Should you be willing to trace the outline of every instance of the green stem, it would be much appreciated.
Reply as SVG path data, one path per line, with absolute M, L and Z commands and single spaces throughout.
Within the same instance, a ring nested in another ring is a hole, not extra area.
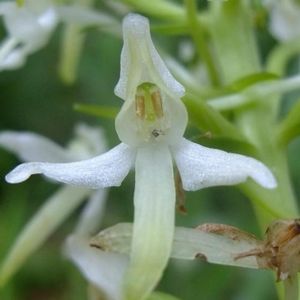
M 203 26 L 198 19 L 197 12 L 197 8 L 195 0 L 185 0 L 186 9 L 187 13 L 187 20 L 190 32 L 196 46 L 196 49 L 198 53 L 199 57 L 201 57 L 203 61 L 206 66 L 211 82 L 214 86 L 218 86 L 220 82 L 219 80 L 217 71 L 209 48 L 204 34 L 205 34 Z
M 75 24 L 68 24 L 65 28 L 63 33 L 60 59 L 59 68 L 59 73 L 61 77 L 65 84 L 72 84 L 75 82 L 77 75 L 77 71 L 82 49 L 84 45 L 85 34 L 82 31 L 82 26 Z M 78 0 L 78 4 L 83 6 L 88 7 L 92 6 L 94 0 Z
M 270 54 L 267 61 L 267 70 L 271 72 L 276 73 L 280 75 L 284 74 L 287 63 L 291 57 L 300 53 L 300 44 L 299 39 L 287 43 L 281 44 L 280 44 L 276 47 L 274 49 Z
M 211 131 L 213 135 L 228 137 L 226 138 L 236 139 L 241 141 L 245 141 L 243 135 L 225 118 L 218 112 L 213 109 L 204 101 L 198 97 L 188 93 L 183 99 L 185 105 L 186 105 L 189 115 L 189 119 L 197 128 L 208 131 Z
M 251 29 L 251 25 L 250 18 L 248 14 L 250 10 L 243 4 L 247 1 L 231 0 L 229 1 L 210 1 L 211 10 L 211 15 L 207 27 L 210 31 L 212 39 L 212 43 L 216 52 L 216 56 L 222 77 L 223 83 L 228 83 L 233 82 L 242 77 L 260 72 L 260 64 L 253 33 Z
M 285 152 L 277 145 L 277 141 L 273 137 L 275 136 L 276 118 L 278 113 L 277 96 L 275 95 L 276 98 L 265 101 L 259 97 L 255 99 L 255 105 L 236 110 L 235 115 L 235 119 L 236 123 L 251 143 L 255 145 L 258 151 L 258 158 L 272 169 L 278 181 L 278 188 L 274 190 L 266 190 L 252 184 L 248 184 L 242 189 L 245 193 L 253 202 L 256 208 L 257 214 L 263 225 L 269 223 L 275 218 L 280 218 L 295 217 L 297 214 L 297 208 L 289 177 Z M 248 14 L 248 9 L 243 1 L 232 0 L 227 2 L 215 3 L 212 6 L 214 14 L 214 22 L 211 27 L 212 37 L 223 75 L 224 82 L 228 84 L 238 78 L 261 72 L 261 66 L 258 59 L 258 53 L 254 36 Z
M 141 13 L 166 21 L 174 21 L 181 27 L 186 26 L 188 22 L 187 17 L 186 11 L 183 6 L 167 0 L 151 0 L 153 1 L 145 0 L 119 0 L 128 5 L 135 10 Z M 206 13 L 200 13 L 197 16 L 198 21 L 201 21 L 201 23 L 206 25 L 208 21 Z
M 259 98 L 263 101 L 268 101 L 269 97 L 277 94 L 281 94 L 285 92 L 290 92 L 294 90 L 300 90 L 300 76 L 299 75 L 281 80 L 276 80 L 269 82 L 265 82 L 256 84 L 240 92 L 235 94 L 227 95 L 209 100 L 208 104 L 219 111 L 236 109 L 250 104 L 254 104 Z
M 282 122 L 278 125 L 277 132 L 277 137 L 278 145 L 284 148 L 285 147 L 287 146 L 289 142 L 300 135 L 300 121 L 299 117 L 300 113 L 300 101 L 298 101 L 292 108 L 289 113 Z
M 284 281 L 285 296 L 285 300 L 298 300 L 298 278 L 297 274 L 294 275 Z
M 127 4 L 131 6 L 140 12 L 160 18 L 170 20 L 181 20 L 185 19 L 185 12 L 182 6 L 179 5 L 171 2 L 172 1 L 160 0 L 151 0 L 153 1 L 145 0 L 138 0 L 140 1 L 132 0 L 122 0 L 122 2 Z

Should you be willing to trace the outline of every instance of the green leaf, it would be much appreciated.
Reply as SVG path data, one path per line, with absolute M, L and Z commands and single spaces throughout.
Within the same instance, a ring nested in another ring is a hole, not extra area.
M 179 298 L 172 296 L 172 295 L 160 292 L 153 292 L 149 298 L 147 299 L 150 300 L 179 300 Z
M 251 16 L 249 6 L 249 1 L 231 0 L 229 1 L 210 1 L 211 15 L 211 23 L 208 27 L 211 33 L 212 43 L 214 47 L 217 62 L 220 68 L 224 83 L 228 84 L 236 80 L 241 77 L 249 75 L 258 72 L 260 69 L 260 64 L 254 32 L 252 31 Z
M 153 1 L 145 0 L 138 0 L 140 1 L 132 0 L 123 0 L 122 2 L 126 3 L 127 4 L 131 7 L 138 11 L 158 18 L 174 20 L 181 20 L 185 18 L 185 12 L 183 8 L 179 5 L 171 1 L 163 0 L 151 0 Z
M 202 145 L 207 147 L 220 149 L 224 151 L 231 152 L 242 153 L 246 155 L 257 157 L 258 153 L 257 154 L 257 149 L 251 144 L 245 141 L 218 136 L 216 136 L 212 138 L 209 137 L 209 133 L 203 135 L 196 139 L 194 141 Z
M 188 27 L 185 23 L 179 22 L 167 22 L 169 23 L 164 23 L 153 25 L 151 26 L 151 30 L 162 34 L 176 35 L 180 35 L 185 34 L 188 32 Z
M 26 0 L 16 0 L 17 5 L 20 7 L 22 7 L 24 5 L 25 1 Z
M 22 266 L 29 257 L 38 250 L 49 236 L 62 222 L 89 194 L 89 190 L 76 187 L 65 186 L 49 198 L 42 207 L 22 229 L 6 257 L 3 261 L 0 270 L 0 286 L 4 285 Z M 44 227 L 44 231 L 40 229 Z
M 294 90 L 299 90 L 300 86 L 300 75 L 291 77 L 285 78 L 281 80 L 270 80 L 266 82 L 261 82 L 252 85 L 237 93 L 225 94 L 230 89 L 224 90 L 225 95 L 213 99 L 208 97 L 209 105 L 219 111 L 232 110 L 251 105 L 255 105 L 268 101 L 270 97 L 278 94 L 282 94 L 286 92 L 290 92 Z M 275 97 L 272 102 L 268 102 L 276 104 L 276 98 Z
M 209 77 L 211 82 L 213 86 L 220 86 L 220 80 L 215 60 L 214 60 L 211 49 L 208 45 L 206 37 L 207 31 L 205 26 L 203 22 L 199 20 L 197 13 L 197 4 L 195 0 L 185 0 L 184 3 L 185 3 L 187 18 L 187 24 L 189 28 L 189 32 L 194 42 L 195 48 L 198 54 L 206 68 L 208 77 Z
M 94 116 L 103 118 L 110 119 L 110 120 L 115 118 L 119 110 L 119 108 L 111 106 L 98 105 L 88 104 L 82 104 L 76 103 L 74 106 L 74 110 L 82 113 Z
M 244 140 L 243 136 L 240 133 L 236 128 L 217 111 L 211 107 L 204 101 L 196 96 L 191 94 L 187 94 L 183 99 L 189 114 L 189 119 L 191 123 L 201 130 L 208 131 L 217 136 L 222 136 L 234 139 L 240 140 Z
M 257 73 L 254 73 L 238 79 L 227 86 L 227 89 L 232 91 L 234 92 L 238 92 L 247 88 L 257 83 L 259 83 L 263 81 L 273 80 L 280 79 L 278 75 L 268 72 L 261 72 Z
M 283 120 L 277 129 L 277 139 L 278 143 L 282 146 L 286 146 L 289 142 L 295 138 L 300 135 L 300 117 L 299 119 L 300 113 L 300 99 L 293 107 L 290 111 L 286 118 Z
M 285 43 L 281 43 L 276 46 L 269 55 L 267 59 L 266 66 L 268 67 L 266 67 L 269 72 L 277 73 L 279 75 L 283 75 L 287 66 L 288 61 L 294 56 L 300 53 L 300 46 L 299 39 L 294 39 L 296 40 L 289 41 Z

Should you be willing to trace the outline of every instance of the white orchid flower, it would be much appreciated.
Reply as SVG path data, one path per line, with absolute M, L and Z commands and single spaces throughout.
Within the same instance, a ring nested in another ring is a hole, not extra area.
M 85 199 L 89 199 L 87 204 L 83 211 L 76 233 L 89 232 L 89 234 L 96 232 L 100 221 L 106 196 L 106 190 L 100 189 L 96 191 L 90 189 L 77 187 L 66 186 L 62 187 L 50 197 L 25 227 L 19 235 L 3 263 L 0 270 L 0 285 L 2 285 L 17 271 L 30 255 L 32 255 L 43 243 L 58 227 Z M 35 160 L 52 162 L 57 161 L 66 162 L 76 159 L 82 160 L 103 152 L 106 150 L 106 142 L 102 132 L 99 128 L 94 128 L 81 124 L 76 127 L 75 133 L 75 137 L 66 149 L 61 147 L 53 142 L 44 137 L 37 134 L 25 132 L 4 131 L 0 132 L 0 146 L 14 153 L 23 161 L 30 161 Z
M 187 123 L 187 111 L 180 99 L 185 92 L 183 86 L 172 77 L 152 43 L 148 20 L 140 15 L 130 14 L 123 20 L 123 29 L 124 45 L 122 50 L 120 79 L 115 90 L 115 94 L 126 101 L 116 119 L 116 130 L 121 141 L 119 145 L 104 154 L 88 160 L 70 163 L 56 163 L 33 162 L 20 165 L 5 177 L 9 183 L 18 183 L 27 179 L 33 174 L 43 174 L 51 178 L 68 184 L 96 188 L 100 188 L 120 185 L 132 167 L 135 167 L 134 220 L 130 261 L 124 285 L 124 299 L 141 300 L 146 298 L 159 280 L 170 256 L 174 232 L 175 188 L 173 171 L 174 161 L 180 173 L 184 190 L 194 191 L 205 187 L 236 184 L 246 181 L 248 176 L 265 188 L 276 188 L 276 181 L 267 167 L 255 159 L 237 154 L 231 154 L 220 150 L 210 149 L 188 141 L 183 136 Z
M 270 31 L 274 37 L 283 42 L 286 42 L 300 37 L 300 4 L 295 0 L 268 0 L 270 1 L 265 1 L 268 8 L 270 12 Z
M 115 27 L 116 21 L 111 17 L 103 14 L 97 13 L 90 9 L 76 5 L 64 6 L 60 6 L 49 0 L 24 0 L 22 4 L 19 4 L 15 1 L 5 1 L 0 3 L 0 14 L 3 18 L 4 24 L 8 33 L 8 37 L 4 40 L 0 46 L 0 70 L 5 70 L 16 69 L 24 65 L 28 55 L 29 55 L 45 46 L 50 38 L 53 31 L 60 21 L 73 24 L 78 24 L 82 26 L 95 25 L 103 26 L 103 25 Z

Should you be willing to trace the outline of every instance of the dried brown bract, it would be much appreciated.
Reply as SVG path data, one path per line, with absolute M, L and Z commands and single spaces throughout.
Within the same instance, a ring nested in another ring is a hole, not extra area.
M 265 239 L 260 246 L 250 251 L 238 254 L 234 259 L 238 259 L 249 256 L 256 256 L 258 263 L 261 268 L 267 268 L 275 270 L 277 274 L 277 281 L 284 280 L 293 276 L 300 270 L 300 219 L 296 219 L 292 220 L 276 220 L 270 225 L 266 231 Z

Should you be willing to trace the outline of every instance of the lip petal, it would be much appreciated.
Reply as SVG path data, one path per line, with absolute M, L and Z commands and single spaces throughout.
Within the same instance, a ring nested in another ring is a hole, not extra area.
M 125 277 L 126 279 L 124 289 L 125 299 L 144 299 L 147 297 L 158 282 L 161 276 L 170 256 L 172 245 L 174 229 L 175 191 L 172 161 L 168 147 L 164 146 L 153 145 L 152 147 L 145 147 L 138 150 L 136 162 L 136 181 L 134 197 L 134 203 L 135 209 L 131 251 L 129 267 Z

